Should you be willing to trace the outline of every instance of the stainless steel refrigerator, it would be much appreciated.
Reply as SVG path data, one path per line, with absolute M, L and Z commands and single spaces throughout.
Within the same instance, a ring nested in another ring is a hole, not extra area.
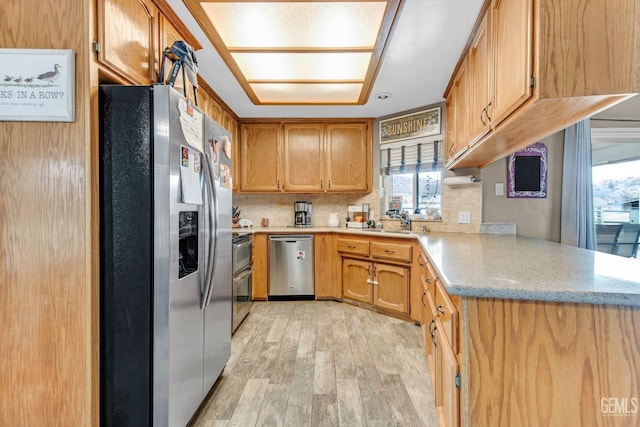
M 100 273 L 100 398 L 101 426 L 182 426 L 186 425 L 222 371 L 230 356 L 232 292 L 231 251 L 231 144 L 228 133 L 168 85 L 127 86 L 105 85 L 100 87 Z

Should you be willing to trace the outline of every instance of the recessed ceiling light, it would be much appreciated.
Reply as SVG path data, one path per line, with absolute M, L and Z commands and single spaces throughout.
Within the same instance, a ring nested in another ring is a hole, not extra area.
M 389 99 L 392 95 L 391 93 L 387 92 L 383 92 L 378 94 L 374 96 L 376 96 L 376 98 L 383 100 Z
M 362 105 L 367 102 L 392 28 L 398 18 L 402 0 L 305 1 L 207 0 L 183 0 L 186 5 L 253 103 L 258 105 L 295 104 Z

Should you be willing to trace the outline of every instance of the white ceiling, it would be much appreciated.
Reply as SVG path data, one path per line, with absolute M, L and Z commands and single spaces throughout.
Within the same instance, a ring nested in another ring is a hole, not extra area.
M 483 1 L 479 0 L 404 0 L 399 19 L 391 38 L 390 44 L 386 49 L 379 72 L 368 103 L 358 106 L 257 106 L 252 103 L 195 21 L 181 0 L 166 0 L 176 13 L 202 45 L 203 49 L 196 52 L 200 75 L 236 114 L 241 118 L 275 117 L 279 118 L 294 117 L 380 117 L 440 102 L 449 79 L 467 40 Z M 393 95 L 387 100 L 376 99 L 375 94 L 387 91 Z

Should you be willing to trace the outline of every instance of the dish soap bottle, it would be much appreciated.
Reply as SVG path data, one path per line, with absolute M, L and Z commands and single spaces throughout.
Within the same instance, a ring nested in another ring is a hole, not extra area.
M 334 228 L 339 227 L 340 223 L 337 213 L 329 213 L 328 226 Z

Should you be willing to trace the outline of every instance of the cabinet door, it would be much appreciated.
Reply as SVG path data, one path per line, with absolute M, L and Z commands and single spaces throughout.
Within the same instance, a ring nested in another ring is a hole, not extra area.
M 434 301 L 427 287 L 425 287 L 422 300 L 423 308 L 423 317 L 421 321 L 425 351 L 429 367 L 432 384 L 435 390 L 436 384 L 436 354 L 437 346 L 435 333 L 436 327 L 436 320 L 437 316 Z
M 159 55 L 158 60 L 159 61 L 158 72 L 159 72 L 162 65 L 163 55 L 162 55 L 165 48 L 172 46 L 175 41 L 180 40 L 184 40 L 184 38 L 165 16 L 161 15 L 159 16 L 160 36 L 159 45 L 157 50 Z M 194 95 L 193 86 L 187 77 L 185 83 L 182 71 L 180 70 L 174 82 L 174 86 L 181 94 L 185 94 L 185 84 L 187 85 L 186 90 L 186 95 L 193 100 Z M 167 59 L 164 64 L 165 69 L 164 71 L 163 82 L 166 82 L 170 74 L 173 63 Z M 198 97 L 200 97 L 202 91 L 198 92 Z M 197 101 L 200 107 L 200 99 Z M 204 108 L 201 107 L 205 112 Z
M 326 124 L 326 167 L 327 191 L 334 192 L 363 192 L 370 191 L 371 171 L 371 148 L 369 126 L 365 123 L 355 123 L 351 124 Z
M 457 377 L 459 373 L 459 363 L 449 343 L 443 335 L 439 326 L 439 320 L 436 320 L 435 341 L 437 343 L 436 350 L 436 385 L 435 389 L 436 397 L 436 404 L 438 408 L 438 413 L 441 426 L 456 427 L 459 425 L 460 401 L 460 390 L 457 384 Z
M 252 278 L 252 300 L 266 300 L 268 292 L 268 256 L 267 235 L 263 233 L 254 233 L 252 250 L 254 267 Z
M 347 258 L 343 258 L 342 263 L 342 281 L 343 297 L 366 303 L 371 304 L 372 300 L 371 280 L 372 274 L 372 264 L 367 261 L 358 260 Z
M 149 0 L 98 0 L 97 16 L 98 20 L 98 36 L 100 44 L 100 51 L 98 55 L 98 61 L 112 71 L 133 83 L 140 84 L 148 84 L 156 81 L 156 64 L 157 58 L 156 43 L 158 31 L 157 19 L 158 15 L 155 5 Z
M 442 323 L 442 329 L 441 331 L 451 345 L 454 352 L 457 352 L 458 334 L 458 311 L 451 299 L 444 289 L 440 279 L 436 279 L 435 284 L 435 297 L 436 311 Z
M 284 124 L 283 169 L 284 190 L 290 192 L 319 192 L 324 190 L 327 184 L 325 180 L 324 155 L 323 124 Z
M 456 136 L 457 123 L 456 110 L 458 101 L 457 94 L 457 86 L 454 84 L 450 89 L 446 99 L 445 108 L 446 127 L 445 132 L 445 144 L 444 149 L 445 163 L 447 163 L 454 158 L 457 134 Z
M 468 137 L 469 135 L 468 131 L 469 111 L 470 106 L 469 101 L 470 94 L 468 85 L 467 62 L 465 59 L 461 64 L 455 79 L 454 84 L 457 95 L 456 94 L 457 101 L 454 105 L 455 111 L 455 130 L 454 145 L 451 146 L 450 160 L 456 158 L 467 149 L 469 141 Z
M 530 79 L 533 73 L 532 68 L 532 19 L 533 11 L 532 0 L 494 0 L 489 10 L 491 14 L 490 19 L 491 42 L 493 55 L 493 85 L 492 104 L 489 111 L 492 122 L 492 127 L 496 125 L 528 99 L 532 93 Z
M 402 313 L 408 313 L 409 309 L 408 305 L 409 281 L 410 276 L 409 272 L 409 268 L 399 266 L 377 263 L 373 263 L 373 305 L 382 308 Z
M 479 26 L 468 54 L 468 63 L 470 82 L 470 91 L 471 95 L 470 99 L 469 122 L 469 143 L 472 144 L 482 137 L 489 129 L 489 119 L 486 111 L 489 106 L 489 43 L 487 24 L 488 15 L 485 14 Z
M 326 298 L 341 297 L 341 292 L 336 283 L 340 283 L 336 279 L 335 271 L 338 263 L 337 254 L 335 247 L 335 236 L 330 233 L 316 233 L 314 240 L 315 272 L 315 293 L 316 299 L 321 298 Z
M 280 124 L 244 124 L 241 129 L 241 159 L 240 163 L 241 173 L 240 184 L 241 191 L 270 192 L 276 192 L 281 191 L 280 175 L 279 171 L 280 165 Z

